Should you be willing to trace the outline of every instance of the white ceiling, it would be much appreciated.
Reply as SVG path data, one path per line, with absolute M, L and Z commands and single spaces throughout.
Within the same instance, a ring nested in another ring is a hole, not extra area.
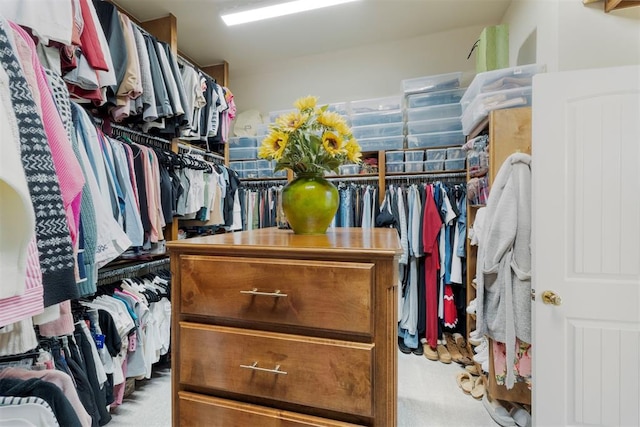
M 249 3 L 263 5 L 273 3 L 273 0 L 112 0 L 139 21 L 145 21 L 173 14 L 177 18 L 179 50 L 201 66 L 218 64 L 225 60 L 229 63 L 231 73 L 257 67 L 263 63 L 288 60 L 297 57 L 415 37 L 476 25 L 491 25 L 499 23 L 512 0 L 364 0 L 305 13 L 276 18 L 270 20 L 227 27 L 220 18 L 220 13 L 234 8 L 241 9 Z

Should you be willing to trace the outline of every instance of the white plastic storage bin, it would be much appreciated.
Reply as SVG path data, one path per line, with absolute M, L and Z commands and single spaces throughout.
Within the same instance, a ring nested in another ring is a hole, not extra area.
M 229 147 L 229 160 L 242 160 L 257 159 L 258 148 L 235 148 Z
M 280 110 L 269 112 L 269 118 L 271 123 L 274 123 L 277 118 L 282 115 L 293 112 L 298 111 L 295 109 L 287 109 L 285 110 Z
M 229 140 L 229 148 L 253 148 L 258 146 L 258 142 L 257 137 L 230 137 Z
M 389 162 L 391 163 L 386 163 L 386 172 L 389 173 L 397 173 L 404 172 L 404 162 Z
M 465 158 L 461 158 L 463 159 L 447 160 L 444 161 L 445 165 L 445 170 L 461 170 L 465 169 Z
M 242 172 L 244 172 L 244 178 L 250 178 L 248 179 L 254 178 L 258 178 L 258 170 L 256 169 L 246 169 Z
M 409 121 L 407 123 L 407 135 L 435 132 L 444 132 L 460 130 L 462 129 L 462 125 L 460 117 L 456 117 L 454 118 L 449 118 L 433 120 Z
M 423 172 L 424 165 L 424 161 L 405 161 L 404 166 L 405 173 L 406 172 Z
M 347 102 L 337 102 L 339 103 L 334 103 L 328 104 L 328 108 L 327 109 L 328 111 L 332 111 L 338 113 L 342 115 L 348 115 L 349 113 L 349 103 Z M 320 107 L 321 106 L 325 104 L 319 103 Z
M 407 108 L 407 121 L 413 121 L 432 120 L 455 117 L 458 118 L 462 115 L 461 105 L 457 102 L 452 104 L 447 104 L 427 107 L 415 108 Z
M 364 126 L 356 126 L 352 127 L 352 131 L 353 135 L 356 139 L 362 139 L 380 137 L 395 136 L 399 136 L 403 135 L 404 124 L 402 122 L 398 123 L 382 124 Z
M 273 170 L 270 168 L 257 168 L 258 178 L 268 178 L 272 177 L 273 173 Z
M 416 108 L 425 107 L 455 103 L 459 103 L 467 88 L 459 88 L 457 89 L 453 89 L 441 91 L 411 94 L 407 95 L 407 108 Z
M 361 151 L 367 152 L 368 151 L 393 150 L 399 150 L 404 148 L 404 135 L 398 135 L 396 136 L 366 138 L 362 139 L 358 138 L 357 141 L 361 148 Z
M 246 162 L 233 161 L 235 162 L 229 162 L 229 168 L 238 172 L 243 170 L 244 168 L 244 163 Z
M 411 150 L 405 152 L 405 160 L 408 162 L 418 162 L 416 161 L 422 162 L 424 159 L 424 150 Z
M 262 141 L 270 132 L 269 124 L 263 123 L 261 124 L 257 124 L 256 127 L 256 138 L 258 139 L 258 143 L 259 145 Z
M 256 168 L 259 169 L 271 169 L 273 168 L 273 164 L 272 161 L 263 159 L 260 159 L 256 161 Z
M 405 94 L 419 92 L 426 92 L 441 91 L 449 89 L 454 89 L 459 87 L 463 74 L 462 72 L 454 72 L 450 73 L 428 76 L 402 80 L 402 89 Z
M 438 160 L 440 161 L 445 160 L 446 156 L 446 149 L 427 149 L 426 151 L 425 149 L 426 156 L 426 160 L 431 161 Z
M 463 111 L 473 102 L 476 97 L 482 94 L 526 87 L 532 85 L 532 79 L 535 74 L 545 72 L 546 67 L 543 65 L 532 64 L 494 70 L 476 74 L 474 78 L 460 101 Z
M 379 111 L 400 110 L 402 107 L 402 99 L 399 95 L 397 96 L 360 100 L 350 102 L 351 114 L 357 114 Z
M 402 110 L 391 110 L 389 111 L 380 111 L 368 113 L 354 114 L 350 116 L 351 126 L 362 126 L 378 124 L 394 123 L 403 122 L 403 114 Z
M 389 151 L 385 152 L 385 157 L 386 163 L 391 163 L 400 162 L 404 161 L 404 151 Z
M 455 147 L 451 147 L 446 149 L 446 159 L 452 160 L 461 159 L 466 157 L 466 155 L 462 148 Z
M 427 172 L 433 172 L 440 171 L 444 170 L 444 160 L 428 160 L 424 161 L 424 171 Z
M 417 148 L 444 147 L 457 145 L 461 145 L 465 143 L 465 137 L 462 131 L 453 131 L 451 132 L 438 132 L 418 134 L 411 135 L 407 135 L 407 148 Z
M 469 135 L 476 125 L 480 123 L 483 119 L 487 117 L 490 111 L 498 109 L 502 109 L 522 107 L 531 105 L 532 95 L 531 96 L 532 88 L 528 87 L 511 89 L 495 92 L 484 93 L 476 97 L 464 112 L 461 118 L 462 128 L 465 135 Z
M 355 175 L 359 173 L 360 171 L 360 165 L 354 164 L 347 164 L 343 165 L 339 165 L 339 174 L 342 175 Z

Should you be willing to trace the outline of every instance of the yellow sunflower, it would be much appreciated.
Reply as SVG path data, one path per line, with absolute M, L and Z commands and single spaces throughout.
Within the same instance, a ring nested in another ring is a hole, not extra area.
M 263 141 L 259 151 L 259 158 L 272 158 L 276 160 L 280 159 L 287 145 L 289 137 L 287 133 L 279 131 L 272 131 Z
M 281 116 L 276 119 L 276 125 L 286 132 L 292 132 L 298 129 L 307 122 L 308 118 L 308 114 L 303 114 L 299 112 L 291 112 Z
M 357 163 L 360 161 L 362 155 L 360 147 L 356 140 L 357 139 L 353 139 L 353 138 L 346 142 L 345 147 L 344 147 L 346 151 L 347 159 L 352 162 Z
M 339 114 L 335 112 L 331 111 L 325 111 L 319 113 L 317 118 L 317 122 L 321 125 L 330 128 L 334 129 L 340 133 L 343 134 L 348 132 L 348 127 L 347 127 L 343 117 Z
M 300 98 L 294 102 L 294 106 L 300 111 L 313 110 L 316 106 L 318 99 L 317 97 L 313 96 L 308 96 Z
M 325 149 L 332 157 L 334 157 L 339 154 L 342 154 L 344 149 L 343 144 L 343 140 L 341 136 L 336 134 L 328 131 L 323 133 L 322 138 L 322 142 Z

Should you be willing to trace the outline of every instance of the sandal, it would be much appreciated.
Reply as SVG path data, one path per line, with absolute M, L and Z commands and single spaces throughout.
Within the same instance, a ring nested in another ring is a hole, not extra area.
M 476 379 L 470 373 L 466 372 L 460 372 L 456 377 L 458 385 L 466 394 L 470 394 L 473 388 L 474 383 Z
M 463 356 L 460 351 L 451 334 L 449 333 L 445 333 L 444 336 L 446 343 L 446 347 L 449 352 L 451 356 L 451 360 L 457 363 L 462 363 Z
M 474 363 L 472 358 L 473 356 L 468 348 L 467 343 L 463 336 L 459 333 L 454 333 L 452 337 L 454 340 L 460 352 L 462 357 L 459 363 L 466 365 L 473 365 Z
M 470 392 L 470 393 L 474 398 L 479 400 L 480 399 L 484 396 L 485 392 L 485 381 L 484 376 L 480 376 L 478 377 L 477 377 Z

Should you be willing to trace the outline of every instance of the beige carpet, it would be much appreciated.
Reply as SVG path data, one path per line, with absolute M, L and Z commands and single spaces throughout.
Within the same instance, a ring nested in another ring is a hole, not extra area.
M 496 426 L 484 408 L 481 402 L 462 392 L 456 384 L 455 375 L 463 369 L 457 364 L 448 365 L 427 360 L 424 356 L 406 355 L 399 352 L 398 369 L 398 427 L 439 427 Z M 124 400 L 123 404 L 112 411 L 112 421 L 106 426 L 113 427 L 138 426 L 153 427 L 171 427 L 170 369 L 155 369 L 151 380 L 136 381 L 136 390 Z

